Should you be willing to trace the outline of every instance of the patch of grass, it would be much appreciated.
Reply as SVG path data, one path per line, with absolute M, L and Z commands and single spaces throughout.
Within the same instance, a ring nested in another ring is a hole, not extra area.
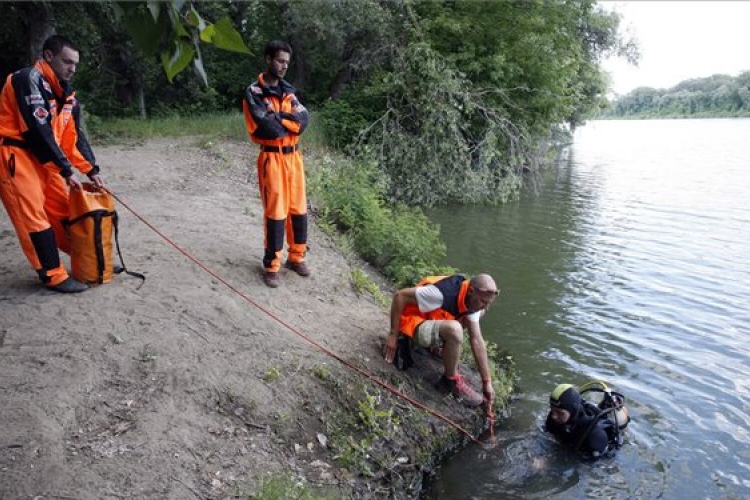
M 233 139 L 238 140 L 248 138 L 242 114 L 238 113 L 225 113 L 223 114 L 209 114 L 193 117 L 186 117 L 174 116 L 144 120 L 137 118 L 124 118 L 103 120 L 93 116 L 89 117 L 87 121 L 87 130 L 93 140 L 100 143 L 115 142 L 131 140 L 144 140 L 148 138 L 161 137 L 209 136 L 217 138 Z
M 326 421 L 326 433 L 331 438 L 330 442 L 337 461 L 348 470 L 363 477 L 373 477 L 377 471 L 390 468 L 395 460 L 394 453 L 389 444 L 401 434 L 400 420 L 394 408 L 378 389 L 368 389 L 362 382 L 351 384 L 343 384 L 337 388 L 336 394 L 339 400 L 339 410 Z
M 280 378 L 281 374 L 280 370 L 275 366 L 268 369 L 264 376 L 263 380 L 267 383 L 273 383 L 277 382 Z
M 330 371 L 327 366 L 323 365 L 316 365 L 313 370 L 314 375 L 321 380 L 326 381 L 331 380 L 332 376 Z
M 249 495 L 248 499 L 269 500 L 335 500 L 337 497 L 324 494 L 319 494 L 314 492 L 307 487 L 294 482 L 288 475 L 275 475 L 266 480 L 262 481 L 260 488 L 257 492 Z
M 353 269 L 350 274 L 351 278 L 351 283 L 360 295 L 365 292 L 370 294 L 382 307 L 386 307 L 388 305 L 389 301 L 384 295 L 379 288 L 364 272 L 359 269 Z

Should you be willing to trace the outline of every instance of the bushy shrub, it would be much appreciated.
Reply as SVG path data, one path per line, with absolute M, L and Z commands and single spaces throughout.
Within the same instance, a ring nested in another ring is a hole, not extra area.
M 374 165 L 340 160 L 331 162 L 326 166 L 315 171 L 310 177 L 311 195 L 321 202 L 319 214 L 329 223 L 348 233 L 352 238 L 356 252 L 363 258 L 378 268 L 398 287 L 413 285 L 427 275 L 454 273 L 453 268 L 439 266 L 446 253 L 445 244 L 439 239 L 439 227 L 433 223 L 417 208 L 386 204 L 382 197 L 380 187 L 383 183 Z
M 372 109 L 364 107 L 354 107 L 352 98 L 345 100 L 330 100 L 325 101 L 316 114 L 316 118 L 320 121 L 327 141 L 327 145 L 342 151 L 355 142 L 357 136 L 372 122 Z

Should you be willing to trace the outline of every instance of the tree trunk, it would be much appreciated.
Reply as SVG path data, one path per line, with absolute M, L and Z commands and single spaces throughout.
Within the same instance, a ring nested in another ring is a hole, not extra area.
M 304 95 L 306 86 L 308 71 L 308 65 L 304 50 L 300 37 L 292 35 L 291 39 L 291 43 L 293 50 L 294 65 L 295 71 L 294 70 L 295 77 L 292 84 L 299 92 L 299 94 Z
M 352 73 L 351 60 L 354 55 L 354 50 L 348 43 L 344 49 L 341 60 L 340 67 L 332 84 L 330 90 L 330 96 L 333 100 L 337 100 L 344 85 L 350 82 L 352 77 Z
M 141 119 L 146 120 L 147 118 L 147 113 L 145 101 L 145 93 L 143 87 L 139 85 L 137 92 L 137 96 L 138 102 L 139 112 Z
M 27 64 L 34 64 L 42 55 L 42 49 L 44 42 L 47 38 L 55 33 L 54 20 L 54 16 L 50 8 L 46 2 L 33 2 L 27 5 L 28 15 L 27 19 L 28 25 L 28 32 L 29 50 L 27 54 Z

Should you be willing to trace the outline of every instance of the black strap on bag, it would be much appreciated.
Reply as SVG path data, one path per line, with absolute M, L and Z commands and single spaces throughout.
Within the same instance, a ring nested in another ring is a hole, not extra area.
M 117 274 L 124 272 L 129 275 L 140 279 L 142 280 L 141 284 L 135 289 L 139 289 L 145 282 L 146 277 L 141 273 L 136 272 L 128 270 L 123 259 L 120 247 L 119 240 L 119 217 L 116 211 L 112 213 L 114 230 L 115 240 L 116 247 L 122 268 L 113 271 Z
M 104 250 L 102 238 L 102 222 L 104 217 L 112 217 L 112 222 L 114 230 L 115 243 L 121 265 L 113 270 L 114 274 L 120 274 L 124 272 L 129 275 L 141 279 L 142 283 L 135 289 L 139 289 L 145 282 L 146 276 L 137 272 L 127 270 L 120 247 L 119 240 L 119 218 L 116 211 L 98 210 L 93 210 L 71 220 L 62 220 L 63 225 L 66 229 L 85 218 L 90 217 L 94 219 L 94 243 L 97 260 L 97 278 L 96 282 L 99 284 L 103 283 L 103 278 L 106 262 L 105 264 Z

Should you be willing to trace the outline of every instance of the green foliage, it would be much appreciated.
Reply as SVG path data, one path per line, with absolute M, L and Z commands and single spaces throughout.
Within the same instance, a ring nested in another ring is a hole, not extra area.
M 441 271 L 438 265 L 445 255 L 445 247 L 439 238 L 439 230 L 419 209 L 388 205 L 382 197 L 380 185 L 382 181 L 373 164 L 348 161 L 333 162 L 311 174 L 309 180 L 311 195 L 320 201 L 321 205 L 319 212 L 323 220 L 336 225 L 340 230 L 347 231 L 351 236 L 355 249 L 360 256 L 378 268 L 398 286 L 416 283 L 425 275 L 434 274 Z
M 606 86 L 581 85 L 582 80 L 602 81 L 598 60 L 613 54 L 635 62 L 639 56 L 634 42 L 618 37 L 619 15 L 602 10 L 593 0 L 539 2 L 523 0 L 509 0 L 501 2 L 418 2 L 416 6 L 427 39 L 436 50 L 465 74 L 475 87 L 503 89 L 494 99 L 495 104 L 505 108 L 512 122 L 537 134 L 545 134 L 549 126 L 570 120 L 573 114 L 579 115 L 606 92 Z
M 389 102 L 386 112 L 361 135 L 361 153 L 378 161 L 386 174 L 385 193 L 389 200 L 424 206 L 440 203 L 502 202 L 519 194 L 521 184 L 519 173 L 511 166 L 523 160 L 524 132 L 509 122 L 502 109 L 490 107 L 485 100 L 460 73 L 454 69 L 437 53 L 425 44 L 413 44 L 403 50 L 396 52 L 392 59 L 395 70 L 386 76 L 380 89 Z
M 357 411 L 355 416 L 350 412 L 343 413 L 328 421 L 328 433 L 332 438 L 332 446 L 336 452 L 336 458 L 345 467 L 365 477 L 372 477 L 375 473 L 375 467 L 382 468 L 384 462 L 392 463 L 389 450 L 381 449 L 382 444 L 387 442 L 399 435 L 400 419 L 395 415 L 394 408 L 382 401 L 380 393 L 372 394 L 358 383 L 347 396 L 363 392 L 366 396 L 356 402 Z
M 321 122 L 325 135 L 327 145 L 340 150 L 344 149 L 350 144 L 354 143 L 360 132 L 366 128 L 374 119 L 374 117 L 369 117 L 365 115 L 369 108 L 364 107 L 355 108 L 350 100 L 327 100 L 321 107 L 316 116 Z
M 103 120 L 95 116 L 87 117 L 87 130 L 90 137 L 97 142 L 106 142 L 128 140 L 142 140 L 155 137 L 176 137 L 205 135 L 210 137 L 242 140 L 246 140 L 247 134 L 242 116 L 238 113 L 227 114 L 220 114 L 202 115 L 189 119 L 177 116 L 145 120 L 130 118 Z
M 279 474 L 262 481 L 258 491 L 249 495 L 249 499 L 266 500 L 334 500 L 336 496 L 323 495 L 313 492 L 308 487 L 295 483 L 288 475 L 283 475 Z
M 354 269 L 351 273 L 351 281 L 354 287 L 359 293 L 366 292 L 372 296 L 385 308 L 388 304 L 388 299 L 383 294 L 377 285 L 362 271 L 358 269 Z
M 393 408 L 380 409 L 379 399 L 377 396 L 365 391 L 365 398 L 359 401 L 359 410 L 357 414 L 362 429 L 371 434 L 376 438 L 386 438 L 390 437 L 398 430 L 399 420 L 394 414 Z
M 279 368 L 274 366 L 268 369 L 263 378 L 264 382 L 269 383 L 273 383 L 277 382 L 280 378 L 281 374 Z
M 224 50 L 248 54 L 250 53 L 241 36 L 234 28 L 230 19 L 225 17 L 214 23 L 207 22 L 196 9 L 192 3 L 181 0 L 173 0 L 166 2 L 123 2 L 115 3 L 116 11 L 122 18 L 125 25 L 139 48 L 147 55 L 158 54 L 163 68 L 170 82 L 191 63 L 206 85 L 208 81 L 203 65 L 199 42 L 210 44 Z
M 608 118 L 620 118 L 727 117 L 750 116 L 750 71 L 746 71 L 738 76 L 716 75 L 704 78 L 686 80 L 668 89 L 656 89 L 648 87 L 640 87 L 614 100 L 610 108 L 602 112 L 601 117 Z

